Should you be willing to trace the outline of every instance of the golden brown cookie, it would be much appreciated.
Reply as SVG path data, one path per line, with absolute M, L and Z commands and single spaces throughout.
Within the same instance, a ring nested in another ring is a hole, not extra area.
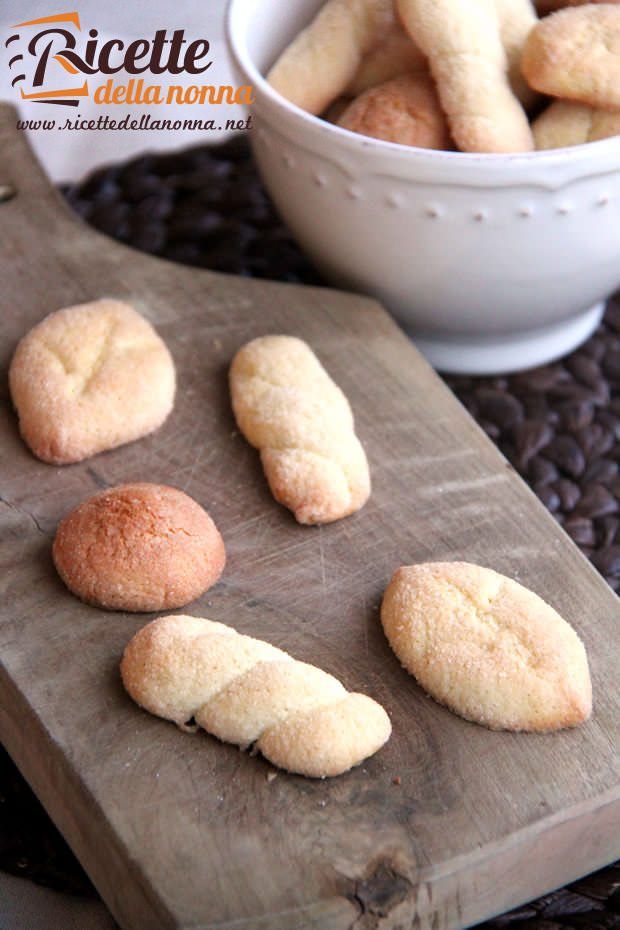
M 524 46 L 530 31 L 539 22 L 532 0 L 495 0 L 500 29 L 500 36 L 506 53 L 508 68 L 508 76 L 513 92 L 527 111 L 531 110 L 539 98 L 537 93 L 530 88 L 521 72 L 521 60 Z
M 248 441 L 259 450 L 266 477 L 275 499 L 293 511 L 298 522 L 306 524 L 327 523 L 352 514 L 363 506 L 370 494 L 370 477 L 365 453 L 355 433 L 353 417 L 348 401 L 340 389 L 331 379 L 308 345 L 296 337 L 272 335 L 255 339 L 241 348 L 233 360 L 230 372 L 230 383 L 233 409 L 239 428 Z
M 170 353 L 149 322 L 128 305 L 112 299 L 103 299 L 63 309 L 51 314 L 27 333 L 15 351 L 9 373 L 11 395 L 18 414 L 21 434 L 35 455 L 44 461 L 56 464 L 72 463 L 143 437 L 160 427 L 172 410 L 175 390 L 175 369 Z
M 338 125 L 353 132 L 399 144 L 441 150 L 451 148 L 451 141 L 447 121 L 441 108 L 433 80 L 429 74 L 424 72 L 413 75 L 402 76 L 369 89 L 354 100 L 339 118 Z
M 397 23 L 384 38 L 362 61 L 353 79 L 344 91 L 348 97 L 356 97 L 367 90 L 394 78 L 404 75 L 428 71 L 428 62 L 421 51 L 401 25 Z
M 482 566 L 461 562 L 439 562 L 400 567 L 392 577 L 384 596 L 380 615 L 386 635 L 399 660 L 431 696 L 463 717 L 493 729 L 545 731 L 575 726 L 590 717 L 592 700 L 590 679 L 585 648 L 573 628 L 536 594 L 512 580 Z
M 308 27 L 301 32 L 282 53 L 266 77 L 272 87 L 288 100 L 312 114 L 320 114 L 345 90 L 354 77 L 364 57 L 380 43 L 395 24 L 393 0 L 327 0 Z
M 108 609 L 137 612 L 175 609 L 197 598 L 217 581 L 223 570 L 226 556 L 223 540 L 209 515 L 192 498 L 175 488 L 147 483 L 122 485 L 99 493 L 84 501 L 60 522 L 53 545 L 53 559 L 60 576 L 70 590 L 83 601 Z
M 348 692 L 337 679 L 316 667 L 293 659 L 290 655 L 264 641 L 237 633 L 233 628 L 209 620 L 181 615 L 160 618 L 143 627 L 126 646 L 121 665 L 122 680 L 130 696 L 145 709 L 185 727 L 192 720 L 219 739 L 247 748 L 252 745 L 277 766 L 312 778 L 340 775 L 373 754 L 390 738 L 391 724 L 383 708 L 366 695 Z
M 458 0 L 395 0 L 402 22 L 414 41 L 428 58 L 431 71 L 436 81 L 442 108 L 447 116 L 452 136 L 461 151 L 497 153 L 529 151 L 533 149 L 533 141 L 526 114 L 509 84 L 506 52 L 501 37 L 498 13 L 494 0 L 470 0 L 465 4 Z
M 543 93 L 564 99 L 581 102 L 593 107 L 608 109 L 620 108 L 620 5 L 605 3 L 563 9 L 546 17 L 531 31 L 525 44 L 522 60 L 522 71 L 530 86 Z
M 612 111 L 597 109 L 578 103 L 556 100 L 531 124 L 537 149 L 542 150 L 571 146 L 620 135 L 620 111 Z

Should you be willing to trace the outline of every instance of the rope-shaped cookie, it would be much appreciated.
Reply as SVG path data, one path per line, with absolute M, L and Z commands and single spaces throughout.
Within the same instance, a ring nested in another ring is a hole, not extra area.
M 280 94 L 301 108 L 315 115 L 323 112 L 345 89 L 354 77 L 365 55 L 378 45 L 395 22 L 393 0 L 328 0 L 308 27 L 301 32 L 284 51 L 269 72 L 267 80 Z
M 428 56 L 430 67 L 437 84 L 440 100 L 449 122 L 452 136 L 461 150 L 467 152 L 525 152 L 533 149 L 533 141 L 526 114 L 513 92 L 508 81 L 508 64 L 505 49 L 501 39 L 498 15 L 494 0 L 470 0 L 466 4 L 456 0 L 396 0 L 396 6 L 405 27 L 421 50 Z
M 591 107 L 570 101 L 556 100 L 533 122 L 532 128 L 537 150 L 544 150 L 582 144 L 620 135 L 620 111 L 610 111 Z
M 302 340 L 288 336 L 267 336 L 252 341 L 240 349 L 232 362 L 230 380 L 233 408 L 239 428 L 249 442 L 260 450 L 262 463 L 272 492 L 277 500 L 293 511 L 298 522 L 308 524 L 331 522 L 354 512 L 364 505 L 370 493 L 370 477 L 365 453 L 354 431 L 353 416 L 348 401 L 338 386 L 333 382 L 312 351 Z
M 521 60 L 526 40 L 530 32 L 538 24 L 538 18 L 532 0 L 495 0 L 496 7 L 499 21 L 500 35 L 507 57 L 509 81 L 514 93 L 526 110 L 530 110 L 539 99 L 539 95 L 533 90 L 529 86 L 521 73 Z
M 399 23 L 395 23 L 383 39 L 362 61 L 352 80 L 344 90 L 346 96 L 355 97 L 369 89 L 397 77 L 404 75 L 428 71 L 428 61 L 409 35 Z
M 340 775 L 377 751 L 389 738 L 392 726 L 384 709 L 367 695 L 348 692 L 337 679 L 316 667 L 297 660 L 269 643 L 241 634 L 221 623 L 183 615 L 158 618 L 139 630 L 125 649 L 121 665 L 122 682 L 131 697 L 148 711 L 185 727 L 193 718 L 197 724 L 220 739 L 246 748 L 252 745 L 274 764 L 291 772 L 313 777 Z

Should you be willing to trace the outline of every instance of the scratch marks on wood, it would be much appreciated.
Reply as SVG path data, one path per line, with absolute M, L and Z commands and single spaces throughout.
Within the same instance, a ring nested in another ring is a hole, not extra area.
M 37 531 L 45 536 L 50 536 L 51 534 L 45 531 L 35 516 L 31 512 L 19 507 L 1 496 L 0 497 L 0 503 L 4 505 L 8 508 L 17 513 L 28 518 L 34 525 Z
M 326 577 L 325 564 L 323 544 L 322 528 L 320 525 L 318 528 L 319 549 L 321 574 L 322 586 L 323 590 L 325 593 L 327 588 L 326 581 Z

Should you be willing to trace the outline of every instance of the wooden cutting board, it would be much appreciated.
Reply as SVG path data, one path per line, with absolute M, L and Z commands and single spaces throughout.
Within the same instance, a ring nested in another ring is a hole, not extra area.
M 82 862 L 115 917 L 126 930 L 336 930 L 374 928 L 451 928 L 469 925 L 592 870 L 620 854 L 620 780 L 617 763 L 620 603 L 383 310 L 371 300 L 327 290 L 258 282 L 179 267 L 129 250 L 88 229 L 73 217 L 43 176 L 14 125 L 14 110 L 0 108 L 0 183 L 14 186 L 16 196 L 0 205 L 1 316 L 0 463 L 0 737 Z M 185 490 L 209 510 L 225 536 L 229 560 L 222 582 L 187 609 L 273 642 L 378 699 L 392 716 L 394 736 L 379 754 L 346 776 L 321 782 L 288 775 L 207 735 L 189 735 L 141 711 L 124 695 L 117 670 L 122 648 L 148 617 L 100 611 L 83 605 L 66 591 L 52 568 L 50 546 L 58 520 L 79 501 L 102 487 L 135 480 L 169 483 Z M 595 693 L 594 719 L 578 730 L 551 735 L 496 734 L 463 721 L 428 699 L 398 664 L 381 631 L 378 609 L 384 587 L 397 565 L 431 558 L 478 561 L 515 577 L 543 595 L 578 629 L 589 650 Z M 51 310 L 104 295 L 129 300 L 154 322 L 174 355 L 180 380 L 175 413 L 156 436 L 74 466 L 57 468 L 36 461 L 20 441 L 5 376 L 17 340 Z M 227 367 L 235 350 L 249 338 L 274 331 L 306 338 L 351 400 L 373 474 L 374 492 L 368 505 L 356 516 L 323 528 L 300 527 L 270 496 L 257 457 L 236 430 L 227 395 Z

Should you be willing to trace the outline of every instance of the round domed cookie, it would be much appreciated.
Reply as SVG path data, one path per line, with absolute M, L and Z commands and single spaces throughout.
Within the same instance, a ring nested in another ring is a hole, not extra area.
M 213 521 L 203 508 L 185 493 L 171 487 L 147 483 L 138 483 L 119 486 L 96 494 L 80 504 L 60 522 L 53 545 L 53 558 L 57 571 L 69 589 L 83 601 L 108 609 L 141 612 L 175 609 L 195 600 L 218 580 L 224 568 L 226 556 L 223 540 Z

